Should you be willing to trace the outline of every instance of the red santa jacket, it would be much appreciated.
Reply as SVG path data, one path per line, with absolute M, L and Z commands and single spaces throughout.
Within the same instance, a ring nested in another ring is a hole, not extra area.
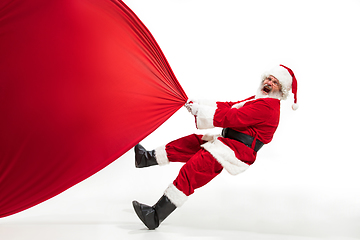
M 217 102 L 213 104 L 205 104 L 200 101 L 200 107 L 196 117 L 197 128 L 204 129 L 216 127 L 225 128 L 231 128 L 235 130 L 249 135 L 261 141 L 266 144 L 271 141 L 279 123 L 280 113 L 280 100 L 272 98 L 258 98 L 260 99 L 246 100 L 235 102 Z M 257 153 L 252 149 L 240 142 L 232 139 L 215 136 L 204 135 L 203 140 L 209 141 L 201 146 L 211 153 L 222 165 L 229 173 L 234 175 L 244 171 L 255 161 Z

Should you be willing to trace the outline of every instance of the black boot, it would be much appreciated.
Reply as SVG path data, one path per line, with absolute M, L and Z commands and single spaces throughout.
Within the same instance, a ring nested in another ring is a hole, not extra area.
M 163 195 L 156 204 L 152 207 L 135 201 L 132 202 L 136 213 L 140 219 L 148 228 L 148 229 L 153 230 L 158 227 L 163 220 L 173 212 L 176 208 L 176 206 L 170 201 L 166 195 Z
M 134 147 L 135 155 L 135 164 L 136 168 L 141 168 L 150 166 L 154 165 L 158 165 L 158 164 L 155 157 L 155 150 L 149 151 L 146 150 L 142 145 L 138 144 Z

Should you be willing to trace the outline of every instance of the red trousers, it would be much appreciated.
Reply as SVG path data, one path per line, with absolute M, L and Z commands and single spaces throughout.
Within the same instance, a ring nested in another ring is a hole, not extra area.
M 165 147 L 166 152 L 169 162 L 185 162 L 184 166 L 181 168 L 179 173 L 177 177 L 173 183 L 177 189 L 181 191 L 187 196 L 191 195 L 194 191 L 194 190 L 203 186 L 209 182 L 221 172 L 223 168 L 219 162 L 208 152 L 200 146 L 206 142 L 201 139 L 202 135 L 193 134 L 188 136 L 175 140 L 169 143 Z

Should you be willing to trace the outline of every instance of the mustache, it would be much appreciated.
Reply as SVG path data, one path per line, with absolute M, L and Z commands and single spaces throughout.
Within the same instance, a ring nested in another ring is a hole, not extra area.
M 272 92 L 272 86 L 268 84 L 265 84 L 263 87 L 263 91 L 267 92 L 268 94 L 271 90 Z

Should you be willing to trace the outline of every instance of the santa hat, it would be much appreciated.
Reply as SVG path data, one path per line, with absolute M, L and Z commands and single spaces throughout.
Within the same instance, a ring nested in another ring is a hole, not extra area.
M 282 87 L 282 91 L 283 95 L 282 99 L 285 100 L 288 96 L 290 89 L 292 89 L 292 93 L 294 94 L 294 102 L 292 106 L 293 111 L 294 110 L 298 109 L 297 98 L 297 81 L 295 76 L 292 70 L 289 68 L 283 65 L 279 65 L 264 73 L 264 78 L 265 78 L 271 75 L 278 79 Z

